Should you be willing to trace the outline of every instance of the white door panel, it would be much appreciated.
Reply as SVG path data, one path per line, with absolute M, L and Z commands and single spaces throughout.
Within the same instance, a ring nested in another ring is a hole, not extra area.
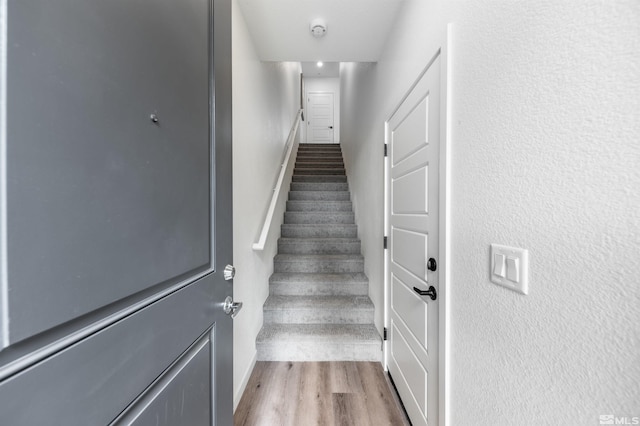
M 398 306 L 397 315 L 406 325 L 412 332 L 419 344 L 427 349 L 427 315 L 428 311 L 427 304 L 412 290 L 412 286 L 402 282 L 397 276 L 392 277 L 391 300 L 392 306 Z
M 438 299 L 434 300 L 428 295 L 421 295 L 417 292 L 429 290 L 438 293 L 438 270 L 432 271 L 427 268 L 427 259 L 439 257 L 439 218 L 440 58 L 437 57 L 387 123 L 387 140 L 389 144 L 390 158 L 387 177 L 390 250 L 388 267 L 390 291 L 390 345 L 388 368 L 413 424 L 418 425 L 434 425 L 438 423 L 438 379 Z
M 392 319 L 391 328 L 391 354 L 398 368 L 398 374 L 394 375 L 394 382 L 405 407 L 413 424 L 427 424 L 428 398 L 428 391 L 427 387 L 428 379 L 428 373 L 420 361 L 411 350 L 404 336 L 400 333 L 396 323 Z
M 393 228 L 391 234 L 392 256 L 392 262 L 396 265 L 403 268 L 418 277 L 426 281 L 426 267 L 425 260 L 427 253 L 428 237 L 425 233 Z
M 428 166 L 423 166 L 417 169 L 393 179 L 392 184 L 393 190 L 396 195 L 396 201 L 393 206 L 393 213 L 397 215 L 400 214 L 424 214 L 428 213 L 428 206 L 426 190 L 428 183 Z M 416 191 L 416 188 L 422 188 L 422 191 Z
M 413 109 L 405 119 L 401 121 L 395 129 L 392 129 L 396 141 L 391 152 L 392 155 L 391 160 L 394 167 L 428 143 L 427 135 L 428 125 L 423 118 L 428 116 L 428 98 L 425 98 Z

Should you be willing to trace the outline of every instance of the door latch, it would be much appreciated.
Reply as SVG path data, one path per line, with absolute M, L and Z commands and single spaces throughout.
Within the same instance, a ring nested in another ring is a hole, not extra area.
M 223 306 L 224 313 L 231 316 L 231 318 L 235 318 L 239 312 L 242 308 L 243 304 L 242 302 L 233 302 L 233 300 L 231 296 L 227 296 L 225 300 Z

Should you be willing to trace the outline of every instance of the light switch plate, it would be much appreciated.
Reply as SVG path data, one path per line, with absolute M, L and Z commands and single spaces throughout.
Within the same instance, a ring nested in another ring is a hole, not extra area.
M 528 250 L 520 248 L 510 247 L 497 244 L 491 244 L 491 252 L 490 257 L 492 263 L 490 268 L 491 274 L 490 280 L 494 283 L 523 294 L 528 294 Z M 496 265 L 496 261 L 504 261 L 505 265 Z M 499 271 L 503 274 L 495 273 Z

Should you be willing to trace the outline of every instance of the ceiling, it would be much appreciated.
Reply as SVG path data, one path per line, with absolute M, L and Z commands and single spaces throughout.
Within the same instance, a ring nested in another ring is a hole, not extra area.
M 316 78 L 335 78 L 339 77 L 340 73 L 340 62 L 324 62 L 322 67 L 318 67 L 316 62 L 301 62 L 302 72 L 305 77 Z
M 378 60 L 396 16 L 397 11 L 404 0 L 237 0 L 260 58 L 264 61 L 329 62 L 374 62 Z M 314 38 L 310 32 L 310 22 L 318 17 L 326 21 L 327 33 L 321 38 Z

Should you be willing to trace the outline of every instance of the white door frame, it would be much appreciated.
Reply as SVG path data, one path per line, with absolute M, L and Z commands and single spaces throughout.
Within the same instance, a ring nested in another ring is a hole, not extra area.
M 440 137 L 439 180 L 439 246 L 438 261 L 440 270 L 438 288 L 439 310 L 438 363 L 439 385 L 438 400 L 439 408 L 439 426 L 445 426 L 449 424 L 449 389 L 450 323 L 449 319 L 450 305 L 449 291 L 450 277 L 450 181 L 450 168 L 451 127 L 450 123 L 451 65 L 451 38 L 452 24 L 448 24 L 437 49 L 422 71 L 385 121 L 384 129 L 385 135 L 385 148 L 389 147 L 388 132 L 388 124 L 390 120 L 421 79 L 439 55 L 441 59 Z M 390 326 L 390 284 L 389 249 L 384 251 L 384 327 L 388 330 Z M 390 233 L 389 224 L 389 197 L 390 189 L 388 183 L 390 168 L 388 155 L 384 161 L 384 235 L 388 237 Z M 385 341 L 384 346 L 383 357 L 384 369 L 388 372 L 389 349 L 389 342 Z
M 305 143 L 309 143 L 309 130 L 308 126 L 310 122 L 311 115 L 309 105 L 309 98 L 312 94 L 315 95 L 332 95 L 332 113 L 333 141 L 332 143 L 336 144 L 336 137 L 335 133 L 336 129 L 335 123 L 336 107 L 335 109 L 336 96 L 335 92 L 326 90 L 313 90 L 305 93 L 304 99 L 305 111 L 307 111 L 307 126 L 304 126 L 305 133 L 304 138 Z

